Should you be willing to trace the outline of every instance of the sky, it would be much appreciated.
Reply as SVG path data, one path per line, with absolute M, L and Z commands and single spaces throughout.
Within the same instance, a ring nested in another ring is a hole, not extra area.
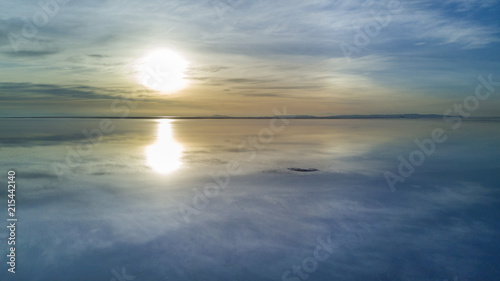
M 262 1 L 230 0 L 158 1 L 91 0 L 87 1 L 67 0 L 22 1 L 2 0 L 0 7 L 0 116 L 206 116 L 219 115 L 242 116 L 270 116 L 278 112 L 293 115 L 390 114 L 411 113 L 440 114 L 474 94 L 479 83 L 478 76 L 500 82 L 500 38 L 499 1 L 483 0 L 350 1 L 314 0 L 305 1 L 291 0 Z M 167 49 L 182 57 L 188 64 L 183 74 L 186 84 L 181 90 L 165 93 L 143 85 L 138 67 L 145 56 L 158 49 Z M 500 105 L 499 90 L 480 102 L 473 116 L 498 116 Z

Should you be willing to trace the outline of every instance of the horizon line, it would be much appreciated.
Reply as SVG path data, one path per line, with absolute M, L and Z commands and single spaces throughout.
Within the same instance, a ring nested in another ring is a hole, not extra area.
M 410 114 L 359 114 L 337 115 L 324 116 L 306 115 L 285 115 L 263 116 L 227 116 L 223 115 L 203 116 L 129 116 L 125 117 L 113 116 L 0 116 L 0 119 L 13 119 L 17 118 L 24 119 L 101 119 L 268 119 L 279 118 L 302 119 L 422 119 L 429 118 L 433 119 L 447 117 L 451 118 L 456 117 L 467 119 L 471 119 L 500 118 L 500 116 L 488 116 L 466 117 L 459 115 L 419 114 L 412 113 Z

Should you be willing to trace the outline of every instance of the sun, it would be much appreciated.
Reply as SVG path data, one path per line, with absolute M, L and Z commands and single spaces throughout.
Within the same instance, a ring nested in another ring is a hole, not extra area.
M 150 89 L 166 93 L 170 93 L 175 92 L 183 88 L 187 85 L 187 81 L 185 78 L 185 73 L 189 63 L 180 55 L 168 49 L 159 49 L 151 52 L 139 61 L 137 70 L 139 75 L 138 79 L 141 84 Z

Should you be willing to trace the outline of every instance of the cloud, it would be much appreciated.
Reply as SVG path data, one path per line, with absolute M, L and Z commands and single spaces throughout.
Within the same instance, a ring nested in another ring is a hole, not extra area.
M 178 102 L 182 100 L 210 115 L 218 113 L 223 105 L 207 102 L 210 97 L 223 96 L 226 89 L 251 91 L 238 96 L 244 104 L 246 97 L 267 96 L 269 100 L 280 97 L 296 98 L 298 90 L 311 97 L 331 97 L 331 103 L 344 104 L 349 100 L 338 98 L 342 95 L 359 100 L 367 96 L 383 95 L 388 92 L 404 92 L 414 97 L 445 92 L 457 96 L 455 83 L 463 86 L 465 69 L 470 69 L 472 61 L 476 62 L 473 71 L 494 71 L 498 59 L 486 62 L 477 59 L 476 49 L 492 54 L 499 41 L 498 22 L 482 15 L 496 11 L 498 5 L 492 1 L 451 0 L 444 3 L 426 0 L 402 1 L 401 13 L 392 15 L 390 24 L 347 62 L 339 45 L 342 41 L 352 45 L 358 29 L 374 22 L 376 13 L 387 9 L 387 1 L 300 1 L 296 0 L 284 1 L 161 1 L 155 0 L 139 2 L 114 0 L 105 2 L 93 1 L 67 3 L 47 26 L 40 28 L 35 41 L 14 53 L 6 36 L 10 32 L 20 32 L 23 22 L 18 18 L 31 16 L 38 6 L 29 2 L 5 4 L 10 14 L 0 24 L 0 56 L 5 65 L 0 71 L 5 82 L 44 84 L 54 85 L 52 92 L 18 86 L 19 91 L 25 90 L 31 94 L 3 94 L 3 100 L 23 102 L 23 98 L 33 97 L 37 101 L 61 98 L 89 100 L 107 99 L 129 93 L 131 88 L 140 88 L 133 76 L 137 74 L 127 68 L 153 48 L 164 47 L 179 51 L 191 62 L 187 77 L 192 82 Z M 90 89 L 76 89 L 70 85 L 71 81 L 86 81 Z M 444 82 L 436 78 L 436 67 L 448 77 Z M 249 105 L 247 115 L 252 115 L 261 109 Z M 204 105 L 195 105 L 190 101 L 205 99 Z M 427 84 L 429 89 L 417 88 L 416 84 Z M 155 98 L 159 102 L 165 102 L 166 98 Z M 30 81 L 22 77 L 34 77 Z
M 470 11 L 476 9 L 480 9 L 487 8 L 493 6 L 498 3 L 497 1 L 493 0 L 448 0 L 444 3 L 448 5 L 453 5 L 455 6 L 454 11 L 459 12 L 465 12 Z
M 444 13 L 437 10 L 424 10 L 415 6 L 401 15 L 399 21 L 402 27 L 406 27 L 410 32 L 402 34 L 407 38 L 418 38 L 422 40 L 430 40 L 440 44 L 455 44 L 464 49 L 468 49 L 483 48 L 492 43 L 499 42 L 497 27 L 486 25 L 473 21 L 459 17 L 445 16 Z
M 66 86 L 51 84 L 14 83 L 4 82 L 0 84 L 0 90 L 3 94 L 0 94 L 0 100 L 9 101 L 20 101 L 28 99 L 31 100 L 57 100 L 59 101 L 63 99 L 115 99 L 120 96 L 120 91 L 116 89 L 106 89 L 89 86 L 76 85 L 72 86 Z
M 45 56 L 59 53 L 57 49 L 29 49 L 29 50 L 11 51 L 4 52 L 7 54 L 14 57 L 34 57 Z

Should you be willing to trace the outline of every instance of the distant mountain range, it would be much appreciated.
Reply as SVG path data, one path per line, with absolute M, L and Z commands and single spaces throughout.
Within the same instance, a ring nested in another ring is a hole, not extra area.
M 386 115 L 379 114 L 374 115 L 344 115 L 324 116 L 302 115 L 287 115 L 273 116 L 251 117 L 238 117 L 219 115 L 215 115 L 207 117 L 169 117 L 167 118 L 180 119 L 268 119 L 273 118 L 300 119 L 385 119 L 404 118 L 408 119 L 427 118 L 442 118 L 442 115 L 432 114 L 425 114 L 427 115 L 419 114 L 384 114 Z
M 324 116 L 302 115 L 289 115 L 271 116 L 249 117 L 240 117 L 220 115 L 204 116 L 162 116 L 140 117 L 130 117 L 96 116 L 39 116 L 7 117 L 0 117 L 1 118 L 58 118 L 81 119 L 101 119 L 105 118 L 112 119 L 270 119 L 275 118 L 298 119 L 432 119 L 443 118 L 443 115 L 433 114 L 374 114 L 370 115 L 342 115 Z M 500 119 L 500 117 L 470 117 L 466 119 Z M 459 116 L 446 116 L 449 117 L 461 117 Z

